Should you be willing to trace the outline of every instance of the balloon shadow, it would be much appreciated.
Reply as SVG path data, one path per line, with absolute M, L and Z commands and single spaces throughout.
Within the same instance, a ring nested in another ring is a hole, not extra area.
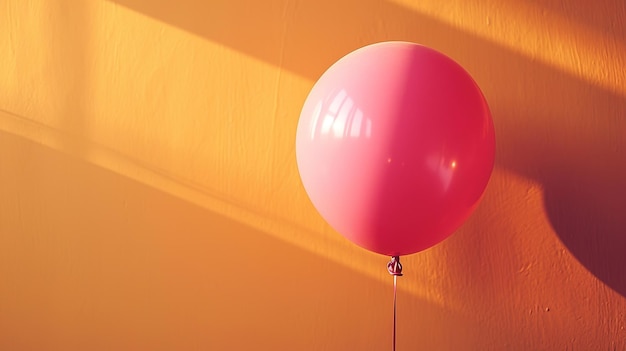
M 563 168 L 556 170 L 551 174 L 554 178 L 546 182 L 545 200 L 547 213 L 555 230 L 568 248 L 583 265 L 614 290 L 626 297 L 626 275 L 623 270 L 626 265 L 626 198 L 626 173 L 623 167 L 614 167 L 605 163 L 591 170 L 582 170 L 578 168 Z M 589 161 L 592 169 L 595 160 L 582 159 L 581 162 Z M 587 171 L 598 172 L 590 176 Z
M 534 105 L 528 109 L 532 128 L 525 131 L 517 128 L 517 141 L 510 144 L 500 157 L 510 168 L 540 181 L 544 189 L 546 213 L 559 238 L 582 264 L 605 283 L 623 296 L 626 296 L 626 275 L 622 274 L 626 263 L 626 194 L 626 141 L 621 134 L 626 130 L 626 101 L 621 97 L 592 89 L 574 80 L 570 81 L 563 79 L 560 84 L 543 78 L 540 72 L 535 71 L 524 78 L 524 85 L 531 87 L 543 84 L 545 90 L 551 92 L 543 97 L 535 96 L 528 101 Z M 516 113 L 511 113 L 511 118 L 524 118 Z
M 626 140 L 622 135 L 626 128 L 626 101 L 622 93 L 608 91 L 550 67 L 511 54 L 501 54 L 494 57 L 498 60 L 507 60 L 506 64 L 493 61 L 492 69 L 497 71 L 499 92 L 492 95 L 490 102 L 496 123 L 496 133 L 498 140 L 497 164 L 539 182 L 543 188 L 546 215 L 558 237 L 574 256 L 594 275 L 619 294 L 626 297 L 626 276 L 622 273 L 626 264 L 626 182 Z M 619 73 L 605 69 L 606 79 L 618 79 Z M 616 53 L 626 59 L 626 51 Z
M 626 264 L 625 245 L 626 224 L 622 218 L 626 208 L 626 170 L 620 161 L 626 157 L 625 142 L 618 132 L 625 130 L 626 105 L 622 92 L 613 92 L 528 56 L 463 31 L 399 5 L 389 2 L 349 0 L 341 3 L 276 1 L 270 3 L 243 1 L 200 3 L 189 0 L 173 3 L 163 0 L 114 0 L 119 4 L 308 78 L 314 80 L 337 59 L 356 48 L 376 41 L 389 40 L 409 40 L 433 47 L 456 59 L 474 76 L 488 99 L 494 118 L 497 140 L 497 164 L 540 182 L 545 190 L 546 212 L 557 234 L 567 248 L 596 276 L 622 296 L 626 296 L 626 276 L 619 273 Z M 579 12 L 576 19 L 589 25 L 598 22 Z M 614 0 L 594 1 L 594 6 L 616 6 Z M 607 72 L 606 80 L 616 79 L 617 72 Z M 585 73 L 589 67 L 582 67 L 580 72 Z M 468 250 L 458 255 L 469 255 Z

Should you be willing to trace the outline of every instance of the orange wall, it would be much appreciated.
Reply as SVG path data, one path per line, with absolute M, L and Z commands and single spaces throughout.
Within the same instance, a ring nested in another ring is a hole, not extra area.
M 331 63 L 359 46 L 383 40 L 411 40 L 436 48 L 457 60 L 475 77 L 491 105 L 498 138 L 496 169 L 481 206 L 457 234 L 431 250 L 404 258 L 405 274 L 399 281 L 398 350 L 626 350 L 626 138 L 626 9 L 622 0 L 585 1 L 429 0 L 266 1 L 120 0 L 63 1 L 7 0 L 0 3 L 0 350 L 380 350 L 390 348 L 392 282 L 385 269 L 387 258 L 358 249 L 329 228 L 311 206 L 300 183 L 295 162 L 294 141 L 299 110 L 313 83 Z

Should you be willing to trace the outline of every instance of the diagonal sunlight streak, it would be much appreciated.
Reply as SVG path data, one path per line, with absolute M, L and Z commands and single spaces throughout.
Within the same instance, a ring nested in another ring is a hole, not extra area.
M 334 234 L 323 236 L 297 224 L 271 214 L 258 212 L 243 203 L 237 203 L 224 194 L 218 194 L 206 187 L 160 169 L 107 147 L 17 115 L 0 109 L 0 130 L 26 139 L 38 144 L 66 154 L 120 175 L 184 200 L 218 214 L 245 224 L 319 256 L 373 278 L 385 284 L 392 284 L 384 267 L 388 258 L 366 252 Z M 407 281 L 401 288 L 418 297 L 436 305 L 455 311 L 460 309 L 456 302 L 445 299 L 432 288 L 425 288 L 426 284 L 422 285 Z M 420 255 L 419 259 L 411 256 L 411 260 L 418 260 L 419 264 L 410 264 L 417 266 L 427 266 L 429 261 L 438 258 L 431 255 Z M 333 242 L 327 243 L 329 236 Z

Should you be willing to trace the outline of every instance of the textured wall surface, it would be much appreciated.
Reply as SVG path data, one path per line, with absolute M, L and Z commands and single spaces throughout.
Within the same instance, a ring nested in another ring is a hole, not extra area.
M 360 250 L 329 228 L 314 210 L 300 184 L 295 161 L 295 131 L 301 106 L 314 82 L 331 63 L 360 46 L 383 40 L 408 40 L 428 45 L 454 58 L 474 76 L 491 105 L 497 134 L 497 164 L 485 197 L 477 211 L 456 234 L 438 246 L 404 259 L 405 275 L 399 281 L 398 350 L 626 350 L 626 58 L 626 6 L 622 0 L 484 0 L 349 0 L 345 1 L 257 0 L 105 0 L 71 1 L 2 0 L 0 6 L 0 350 L 382 350 L 391 348 L 391 279 L 384 268 L 388 258 Z

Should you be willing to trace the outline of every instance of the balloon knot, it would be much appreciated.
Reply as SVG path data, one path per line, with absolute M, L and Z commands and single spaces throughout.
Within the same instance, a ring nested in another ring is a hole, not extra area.
M 390 261 L 387 265 L 387 269 L 390 274 L 396 276 L 402 276 L 402 266 L 400 262 L 400 257 L 398 256 L 392 256 Z

